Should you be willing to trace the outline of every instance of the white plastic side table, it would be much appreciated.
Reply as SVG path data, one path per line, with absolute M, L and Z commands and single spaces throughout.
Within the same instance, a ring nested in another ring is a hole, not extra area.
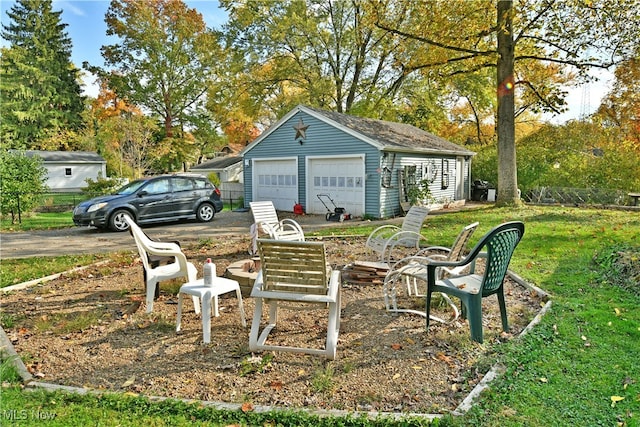
M 203 279 L 188 282 L 181 286 L 178 296 L 178 302 L 176 332 L 180 331 L 182 310 L 183 294 L 199 297 L 202 305 L 203 340 L 205 344 L 210 343 L 211 325 L 211 304 L 213 299 L 214 311 L 214 317 L 219 317 L 218 300 L 218 296 L 230 292 L 235 291 L 238 302 L 242 324 L 246 328 L 246 322 L 241 292 L 237 281 L 221 277 L 214 277 L 212 286 L 204 286 Z

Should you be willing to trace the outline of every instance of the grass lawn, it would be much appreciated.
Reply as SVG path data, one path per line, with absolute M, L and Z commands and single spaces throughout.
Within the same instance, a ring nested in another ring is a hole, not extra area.
M 556 207 L 528 207 L 518 209 L 492 208 L 428 216 L 423 232 L 429 242 L 446 244 L 454 239 L 461 227 L 477 220 L 480 225 L 471 242 L 472 246 L 489 229 L 503 221 L 520 220 L 526 224 L 526 232 L 514 255 L 510 267 L 526 280 L 552 294 L 553 305 L 540 324 L 522 339 L 499 345 L 486 345 L 489 359 L 504 364 L 506 371 L 482 395 L 477 404 L 464 416 L 439 420 L 437 425 L 474 426 L 640 426 L 640 309 L 640 215 L 639 211 L 625 211 Z M 303 414 L 290 413 L 269 415 L 215 410 L 176 402 L 150 403 L 140 397 L 122 396 L 102 397 L 23 392 L 13 386 L 2 391 L 2 410 L 40 410 L 57 414 L 56 425 L 274 425 L 421 425 L 418 421 L 393 422 L 389 421 L 367 422 L 360 419 L 312 419 Z M 371 226 L 343 230 L 339 233 L 366 234 L 375 227 L 374 221 Z M 15 268 L 27 281 L 30 267 L 26 260 L 23 268 Z M 3 376 L 10 378 L 11 370 L 5 366 Z

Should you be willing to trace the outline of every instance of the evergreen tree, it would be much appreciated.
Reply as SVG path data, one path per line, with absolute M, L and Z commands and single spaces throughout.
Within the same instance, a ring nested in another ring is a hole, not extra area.
M 0 109 L 2 116 L 0 127 L 0 143 L 4 148 L 34 149 L 39 148 L 39 141 L 59 131 L 77 130 L 82 127 L 82 112 L 84 108 L 84 101 L 78 81 L 79 71 L 71 62 L 71 40 L 65 30 L 67 24 L 62 23 L 60 17 L 62 11 L 52 12 L 52 0 L 18 0 L 7 14 L 10 19 L 9 25 L 2 25 L 2 37 L 10 43 L 9 48 L 2 49 L 0 65 Z

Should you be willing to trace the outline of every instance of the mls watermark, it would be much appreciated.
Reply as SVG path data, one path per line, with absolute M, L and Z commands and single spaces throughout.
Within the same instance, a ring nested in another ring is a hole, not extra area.
M 54 412 L 39 410 L 27 410 L 10 409 L 6 410 L 2 410 L 0 414 L 0 421 L 4 420 L 13 421 L 36 420 L 40 420 L 44 421 L 48 420 L 52 420 L 56 418 L 57 414 Z

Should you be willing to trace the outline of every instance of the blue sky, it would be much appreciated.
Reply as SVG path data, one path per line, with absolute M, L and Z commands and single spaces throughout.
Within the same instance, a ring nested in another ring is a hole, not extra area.
M 72 41 L 72 60 L 77 67 L 81 68 L 83 62 L 86 61 L 93 65 L 103 66 L 103 60 L 100 54 L 100 46 L 113 43 L 113 38 L 107 37 L 104 17 L 109 5 L 109 0 L 53 0 L 53 11 L 63 10 L 61 18 L 62 22 L 68 24 L 66 30 Z M 209 27 L 219 29 L 226 20 L 226 12 L 220 8 L 218 0 L 186 0 L 185 2 L 189 7 L 194 8 L 200 12 Z M 562 123 L 570 119 L 578 118 L 582 110 L 582 105 L 585 92 L 584 87 L 568 88 L 569 94 L 567 101 L 571 111 L 548 119 L 554 123 Z M 601 98 L 608 92 L 610 85 L 611 73 L 605 72 L 599 74 L 601 81 L 589 85 L 588 90 L 587 110 L 590 114 L 598 108 Z M 0 0 L 1 23 L 8 24 L 8 17 L 5 12 L 14 5 L 14 0 Z M 85 76 L 84 81 L 84 88 L 86 95 L 97 96 L 97 89 L 91 76 Z M 4 41 L 0 39 L 4 47 Z
M 62 10 L 61 21 L 67 24 L 66 30 L 72 41 L 72 60 L 76 67 L 81 68 L 84 61 L 88 62 L 92 65 L 104 66 L 103 59 L 100 53 L 101 46 L 114 43 L 114 37 L 107 37 L 106 32 L 107 27 L 104 21 L 104 17 L 109 5 L 109 0 L 53 0 L 53 10 L 58 11 Z M 188 0 L 184 2 L 191 8 L 194 8 L 200 12 L 209 27 L 219 29 L 226 20 L 226 12 L 220 8 L 218 0 Z M 12 0 L 0 0 L 1 22 L 6 25 L 9 19 L 6 13 L 16 2 Z M 97 89 L 91 76 L 87 75 L 84 79 L 84 88 L 86 95 L 97 96 Z M 2 46 L 6 45 L 2 40 Z

